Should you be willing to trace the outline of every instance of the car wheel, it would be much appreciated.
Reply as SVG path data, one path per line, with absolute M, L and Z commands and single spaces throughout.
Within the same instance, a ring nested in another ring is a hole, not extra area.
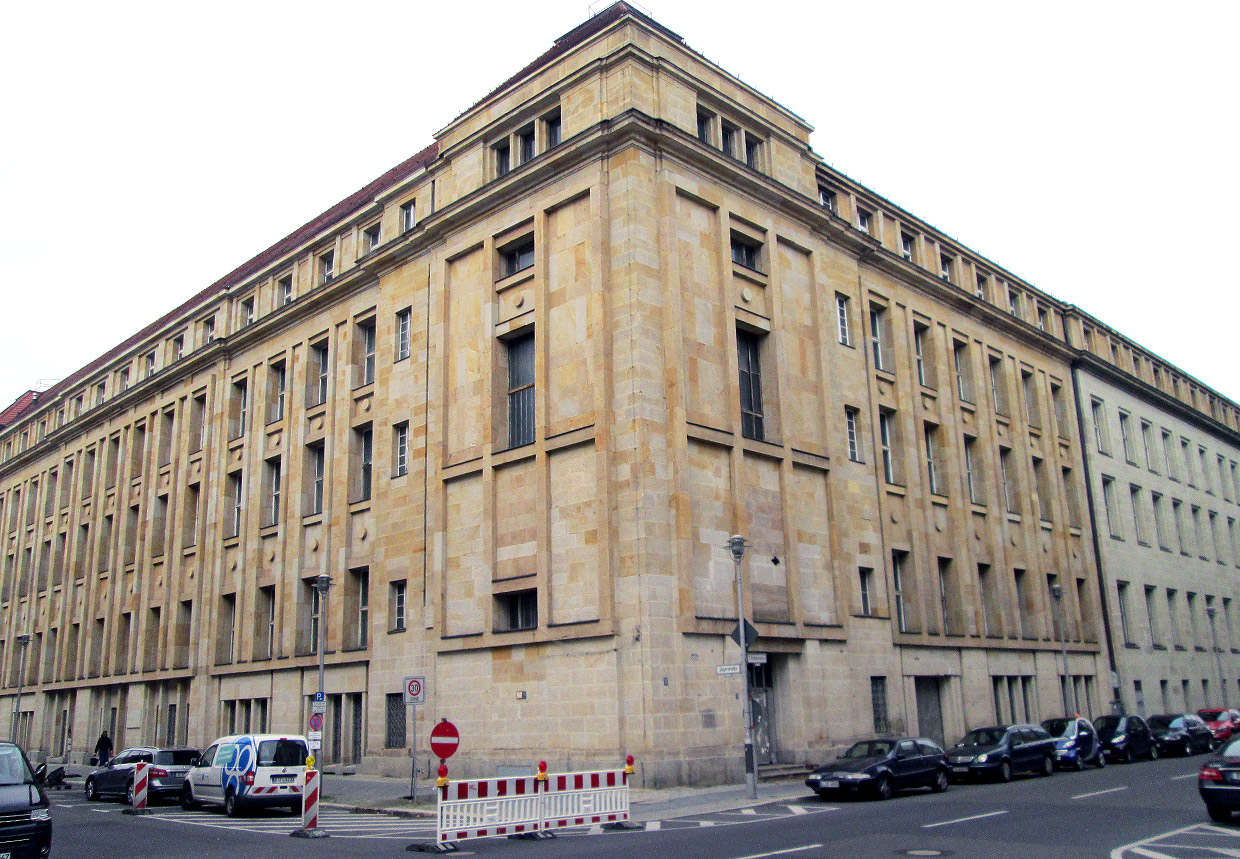
M 239 817 L 240 809 L 235 792 L 230 789 L 226 794 L 224 800 L 224 813 L 231 818 Z
M 1133 762 L 1133 756 L 1131 748 L 1125 748 L 1121 756 L 1120 757 L 1120 761 L 1126 764 L 1129 764 Z
M 879 777 L 876 786 L 876 798 L 880 800 L 887 800 L 891 798 L 893 791 L 892 781 L 889 775 L 884 774 Z
M 1183 749 L 1182 750 L 1185 757 L 1191 756 L 1194 752 L 1189 740 L 1186 739 L 1183 745 Z
M 1229 823 L 1232 817 L 1232 813 L 1230 808 L 1224 806 L 1214 805 L 1211 804 L 1206 806 L 1209 817 L 1212 821 L 1220 823 Z
M 937 769 L 931 787 L 934 792 L 943 792 L 947 790 L 949 781 L 947 771 L 943 769 Z
M 1095 759 L 1095 765 L 1098 769 L 1105 768 L 1107 764 L 1106 755 L 1099 749 Z
M 1013 773 L 1011 763 L 1005 759 L 1000 765 L 998 776 L 999 781 L 1006 783 L 1011 782 Z
M 94 780 L 92 778 L 88 778 L 85 783 L 84 788 L 84 794 L 87 801 L 95 801 L 99 799 Z
M 1054 764 L 1053 759 L 1050 755 L 1043 757 L 1043 762 L 1041 770 L 1041 775 L 1045 777 L 1053 776 L 1054 772 Z
M 127 783 L 125 800 L 127 805 L 133 807 L 135 803 L 134 788 L 134 783 L 131 781 Z
M 1149 756 L 1149 760 L 1154 761 L 1159 758 L 1159 751 L 1156 743 L 1152 743 L 1150 747 Z
M 187 783 L 183 788 L 180 795 L 180 804 L 182 808 L 187 811 L 195 810 L 199 807 L 199 803 L 194 799 L 191 787 Z

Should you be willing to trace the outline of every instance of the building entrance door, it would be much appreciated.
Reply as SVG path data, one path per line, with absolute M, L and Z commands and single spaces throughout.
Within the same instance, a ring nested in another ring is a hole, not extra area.
M 940 691 L 941 687 L 941 677 L 915 677 L 915 690 L 918 719 L 918 732 L 920 736 L 932 739 L 940 745 L 944 745 L 944 733 Z
M 763 765 L 775 763 L 777 758 L 775 739 L 773 674 L 769 663 L 758 665 L 749 665 L 750 692 L 754 726 L 754 751 L 756 764 Z

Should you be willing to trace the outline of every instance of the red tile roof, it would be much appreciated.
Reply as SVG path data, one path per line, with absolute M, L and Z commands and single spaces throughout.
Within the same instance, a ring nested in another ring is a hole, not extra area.
M 29 390 L 17 398 L 13 403 L 0 412 L 0 429 L 10 426 L 22 416 L 38 399 L 39 393 L 33 390 Z

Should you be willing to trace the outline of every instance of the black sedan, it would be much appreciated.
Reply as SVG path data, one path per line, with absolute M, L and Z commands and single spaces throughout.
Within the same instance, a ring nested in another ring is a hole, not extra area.
M 179 796 L 185 776 L 191 765 L 199 756 L 199 750 L 188 748 L 165 748 L 139 747 L 124 750 L 104 766 L 94 770 L 87 776 L 84 786 L 85 796 L 89 801 L 109 797 L 120 798 L 132 805 L 135 768 L 138 762 L 144 762 L 151 765 L 148 772 L 148 802 L 153 803 L 165 799 L 172 800 Z
M 806 786 L 824 798 L 842 794 L 871 796 L 883 800 L 890 798 L 895 790 L 918 787 L 929 787 L 937 793 L 947 789 L 948 773 L 943 750 L 931 740 L 924 738 L 907 738 L 896 740 L 876 739 L 857 742 L 834 761 L 814 771 L 806 780 Z
M 1158 744 L 1160 753 L 1167 755 L 1178 754 L 1185 756 L 1207 751 L 1211 748 L 1215 736 L 1203 719 L 1192 713 L 1174 713 L 1151 716 L 1147 719 L 1147 723 Z
M 1159 752 L 1158 743 L 1142 717 L 1131 715 L 1121 716 L 1107 715 L 1097 718 L 1094 723 L 1104 750 L 1109 760 L 1130 763 L 1138 757 L 1147 757 L 1152 760 L 1157 759 Z
M 1240 738 L 1230 742 L 1215 756 L 1205 762 L 1198 773 L 1198 788 L 1210 818 L 1216 822 L 1225 823 L 1230 821 L 1234 810 L 1240 809 Z
M 947 754 L 952 777 L 960 779 L 990 777 L 1005 782 L 1011 781 L 1014 773 L 1027 771 L 1049 776 L 1054 773 L 1055 741 L 1044 729 L 1037 725 L 1022 724 L 1018 725 L 977 728 L 969 732 Z

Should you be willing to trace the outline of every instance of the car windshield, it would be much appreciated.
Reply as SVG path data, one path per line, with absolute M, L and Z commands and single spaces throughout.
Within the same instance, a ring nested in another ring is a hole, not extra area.
M 33 775 L 19 749 L 12 745 L 0 745 L 0 786 L 9 786 L 35 783 Z
M 1160 730 L 1164 730 L 1171 726 L 1175 717 L 1168 715 L 1157 715 L 1147 718 L 1147 724 L 1151 729 Z
M 965 745 L 988 746 L 997 745 L 1002 742 L 1005 731 L 1003 728 L 983 728 L 972 730 L 963 737 L 958 745 Z
M 156 751 L 154 758 L 154 763 L 158 765 L 169 766 L 191 766 L 194 758 L 198 756 L 198 751 L 190 749 L 183 750 L 172 750 Z
M 1235 759 L 1240 758 L 1240 739 L 1233 740 L 1223 749 L 1222 754 L 1226 759 Z
M 1043 728 L 1053 737 L 1073 737 L 1076 729 L 1076 720 L 1065 718 L 1055 718 L 1046 720 L 1041 723 Z
M 850 747 L 841 757 L 841 759 L 852 759 L 884 756 L 891 751 L 892 743 L 888 741 L 873 740 L 859 742 Z
M 1094 723 L 1099 735 L 1104 738 L 1108 738 L 1116 731 L 1119 724 L 1119 718 L 1115 716 L 1101 716 Z
M 299 740 L 281 739 L 260 741 L 259 745 L 258 766 L 298 766 L 303 764 L 308 754 L 305 744 Z
M 1198 711 L 1198 715 L 1207 721 L 1219 721 L 1225 719 L 1227 711 L 1220 709 L 1204 709 Z

